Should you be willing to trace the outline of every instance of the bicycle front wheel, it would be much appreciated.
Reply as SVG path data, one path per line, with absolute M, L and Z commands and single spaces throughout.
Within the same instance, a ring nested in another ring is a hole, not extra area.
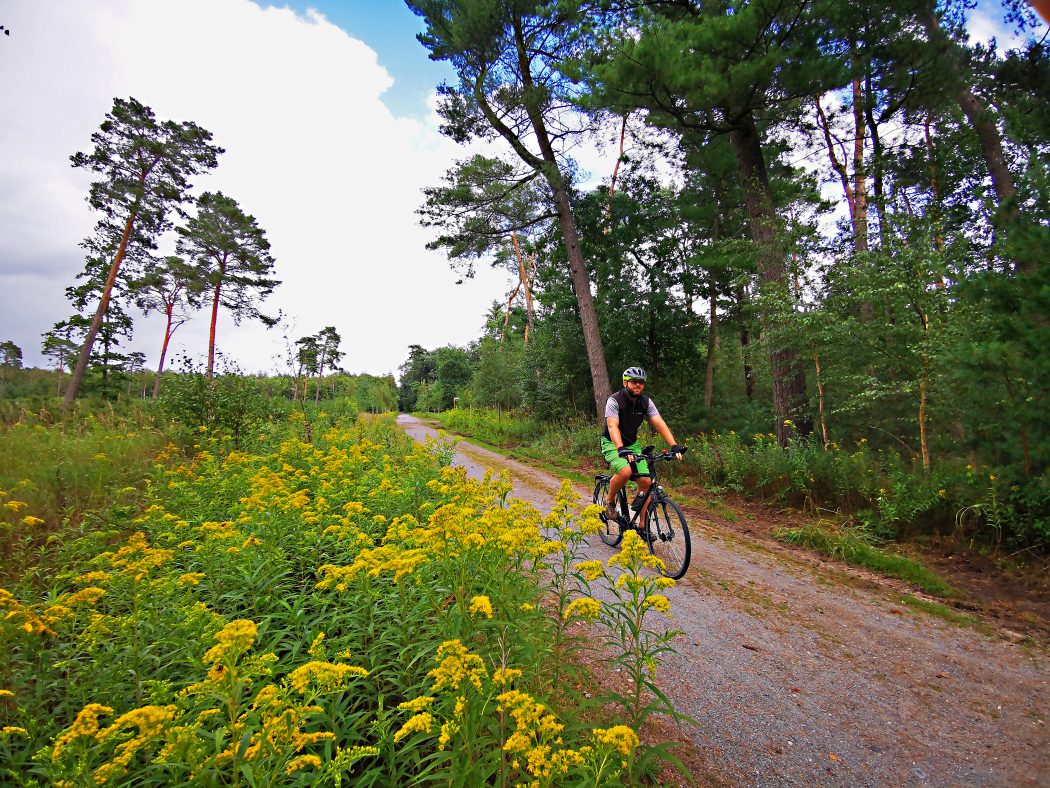
M 650 503 L 646 516 L 646 527 L 645 538 L 651 553 L 662 560 L 664 566 L 662 572 L 666 577 L 677 580 L 683 576 L 688 569 L 691 553 L 691 541 L 689 529 L 684 516 L 678 505 L 669 499 L 661 497 Z
M 622 539 L 622 532 L 619 523 L 614 520 L 609 522 L 603 513 L 600 518 L 602 522 L 602 526 L 599 535 L 603 542 L 612 547 L 616 547 Z M 596 481 L 593 498 L 593 503 L 605 508 L 609 490 L 609 480 Z

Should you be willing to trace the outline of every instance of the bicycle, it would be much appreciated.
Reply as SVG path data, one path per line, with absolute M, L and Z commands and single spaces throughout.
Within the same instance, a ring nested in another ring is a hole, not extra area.
M 638 456 L 649 464 L 651 484 L 646 492 L 637 494 L 631 506 L 634 511 L 633 518 L 629 512 L 625 486 L 617 493 L 617 503 L 620 514 L 611 522 L 604 512 L 599 516 L 604 526 L 599 535 L 603 542 L 612 547 L 618 546 L 626 529 L 636 530 L 646 543 L 651 553 L 663 561 L 662 573 L 669 578 L 678 580 L 687 572 L 691 554 L 691 538 L 686 520 L 679 506 L 670 499 L 658 482 L 657 467 L 658 462 L 674 459 L 674 455 L 665 451 L 658 454 L 653 454 L 654 446 L 646 446 Z M 599 474 L 595 476 L 593 503 L 605 507 L 611 479 L 611 475 Z M 644 529 L 637 522 L 643 510 L 647 512 Z M 633 472 L 631 479 L 636 481 L 639 475 Z

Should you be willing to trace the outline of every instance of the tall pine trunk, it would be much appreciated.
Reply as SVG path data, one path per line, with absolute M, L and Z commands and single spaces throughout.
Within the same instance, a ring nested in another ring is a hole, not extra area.
M 166 355 L 171 336 L 173 332 L 172 327 L 172 320 L 174 304 L 168 304 L 166 308 L 166 315 L 167 319 L 163 342 L 152 395 L 155 400 L 158 397 L 161 383 L 161 379 L 164 369 Z
M 526 110 L 541 153 L 542 163 L 541 171 L 552 191 L 560 228 L 566 249 L 572 283 L 578 306 L 585 347 L 590 370 L 595 406 L 595 414 L 599 419 L 603 413 L 606 401 L 612 392 L 601 340 L 598 318 L 591 293 L 589 277 L 568 192 L 567 184 L 558 164 L 545 121 L 537 106 L 530 101 L 526 101 Z M 541 95 L 532 78 L 530 59 L 520 19 L 514 19 L 514 33 L 518 64 L 526 95 Z
M 210 381 L 213 377 L 215 348 L 216 327 L 218 311 L 220 300 L 222 281 L 222 277 L 224 273 L 224 267 L 220 267 L 220 272 L 219 281 L 216 283 L 214 292 L 209 334 L 208 362 L 206 378 Z
M 99 304 L 88 330 L 63 401 L 63 409 L 68 410 L 76 396 L 83 381 L 90 358 L 93 345 L 109 305 L 112 290 L 121 264 L 126 254 L 128 244 L 137 215 L 137 210 L 133 209 L 129 215 L 108 275 Z
M 926 32 L 931 45 L 943 48 L 942 62 L 945 70 L 952 78 L 954 96 L 977 137 L 993 187 L 1002 218 L 1012 221 L 1019 218 L 1019 209 L 1016 203 L 1017 189 L 1005 155 L 999 130 L 984 104 L 967 84 L 954 43 L 950 41 L 942 29 L 932 2 L 925 2 L 918 8 L 918 17 Z M 1031 275 L 1036 269 L 1035 258 L 1029 257 L 1017 263 L 1017 271 Z
M 737 160 L 741 186 L 749 219 L 752 239 L 757 247 L 759 278 L 767 295 L 781 295 L 786 301 L 789 297 L 789 286 L 784 247 L 777 230 L 772 196 L 764 163 L 761 142 L 752 114 L 748 113 L 739 120 L 730 137 Z M 763 330 L 774 336 L 770 354 L 776 436 L 782 447 L 798 433 L 808 434 L 810 421 L 805 410 L 805 378 L 796 349 L 786 345 L 778 333 L 779 321 L 775 315 L 767 312 L 763 317 Z

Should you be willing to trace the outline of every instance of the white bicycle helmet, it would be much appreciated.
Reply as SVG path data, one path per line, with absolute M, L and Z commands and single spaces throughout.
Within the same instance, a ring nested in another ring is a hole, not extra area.
M 624 370 L 622 378 L 624 382 L 625 382 L 631 379 L 640 380 L 646 380 L 647 374 L 643 368 L 635 366 L 631 366 Z

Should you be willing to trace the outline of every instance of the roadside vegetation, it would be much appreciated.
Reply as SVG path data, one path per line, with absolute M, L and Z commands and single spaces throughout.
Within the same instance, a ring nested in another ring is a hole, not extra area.
M 582 507 L 566 485 L 548 517 L 509 496 L 509 480 L 493 475 L 480 482 L 449 466 L 451 448 L 440 442 L 416 445 L 386 416 L 361 415 L 353 400 L 281 408 L 244 392 L 252 379 L 214 380 L 208 408 L 192 407 L 197 380 L 173 376 L 159 405 L 89 408 L 64 421 L 43 410 L 7 409 L 0 427 L 0 510 L 5 530 L 0 615 L 0 772 L 8 784 L 405 784 L 414 782 L 636 785 L 677 759 L 662 745 L 642 745 L 649 715 L 675 713 L 652 679 L 659 658 L 675 637 L 654 621 L 670 611 L 664 589 L 674 585 L 646 567 L 653 560 L 639 540 L 605 563 L 579 559 L 581 539 L 598 525 L 595 509 Z M 627 678 L 607 693 L 588 677 L 579 654 L 591 648 Z M 628 578 L 611 604 L 592 598 L 589 585 L 609 575 Z

